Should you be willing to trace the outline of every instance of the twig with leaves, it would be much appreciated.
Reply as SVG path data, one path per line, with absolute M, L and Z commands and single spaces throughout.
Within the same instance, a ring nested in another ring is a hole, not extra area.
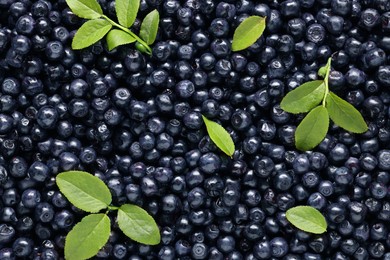
M 136 43 L 137 49 L 150 55 L 153 54 L 150 45 L 154 43 L 157 35 L 159 22 L 159 14 L 157 10 L 154 10 L 146 15 L 141 25 L 139 36 L 129 29 L 134 23 L 136 19 L 140 4 L 140 0 L 116 0 L 115 3 L 116 13 L 119 24 L 103 14 L 102 8 L 96 0 L 66 0 L 66 2 L 74 14 L 84 19 L 88 19 L 79 29 L 76 33 L 71 44 L 73 49 L 83 49 L 97 42 L 107 35 L 106 40 L 109 51 L 121 45 L 137 42 Z M 114 30 L 113 27 L 119 28 Z
M 135 205 L 129 204 L 125 204 L 118 207 L 111 205 L 112 199 L 110 191 L 104 182 L 98 178 L 86 172 L 80 171 L 69 171 L 58 174 L 56 178 L 56 182 L 60 190 L 71 203 L 78 208 L 91 214 L 85 217 L 78 223 L 73 228 L 66 237 L 65 246 L 64 250 L 66 259 L 87 259 L 93 257 L 105 245 L 109 238 L 111 228 L 110 219 L 107 214 L 111 211 L 118 210 L 117 219 L 118 225 L 125 235 L 137 242 L 150 245 L 155 245 L 160 243 L 160 235 L 158 226 L 152 217 L 143 209 Z M 98 213 L 104 209 L 105 213 Z
M 364 133 L 368 128 L 360 112 L 349 103 L 339 97 L 334 93 L 329 90 L 328 80 L 331 67 L 331 58 L 329 58 L 326 66 L 320 69 L 318 74 L 325 79 L 307 82 L 288 93 L 283 99 L 280 104 L 282 109 L 290 113 L 296 114 L 309 112 L 298 126 L 295 132 L 295 144 L 297 149 L 304 151 L 310 150 L 317 146 L 325 137 L 328 131 L 329 123 L 329 117 L 336 124 L 346 130 L 355 133 Z

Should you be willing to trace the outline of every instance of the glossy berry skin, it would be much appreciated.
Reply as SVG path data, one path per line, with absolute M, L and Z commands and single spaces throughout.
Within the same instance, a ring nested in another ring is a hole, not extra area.
M 228 253 L 232 251 L 234 249 L 235 245 L 235 241 L 233 237 L 231 236 L 223 236 L 225 237 L 220 237 L 217 242 L 217 247 L 220 251 L 224 253 Z
M 12 245 L 12 249 L 16 257 L 26 257 L 30 255 L 33 249 L 33 242 L 31 239 L 23 237 L 20 237 L 14 241 Z
M 254 252 L 254 256 L 260 259 L 269 259 L 271 256 L 271 248 L 269 242 L 270 241 L 261 241 L 257 243 L 256 242 L 254 249 L 253 254 Z
M 327 215 L 329 219 L 330 220 L 336 223 L 338 223 L 342 222 L 345 218 L 344 213 L 345 215 L 345 209 L 342 205 L 338 203 L 336 203 L 329 205 L 327 208 Z
M 360 15 L 360 19 L 359 22 L 361 26 L 369 30 L 370 30 L 379 24 L 379 13 L 376 11 L 378 10 L 367 8 L 369 9 L 364 10 Z
M 35 215 L 37 219 L 38 219 L 43 223 L 47 223 L 51 221 L 53 219 L 54 215 L 54 210 L 52 206 L 48 203 L 43 202 L 43 203 L 38 204 L 38 205 L 35 209 Z
M 206 258 L 208 254 L 208 248 L 206 244 L 202 243 L 195 243 L 192 247 L 191 251 L 191 255 L 193 259 L 206 259 Z
M 0 226 L 0 241 L 3 243 L 7 243 L 12 241 L 12 240 L 15 236 L 16 232 L 12 225 L 2 224 Z
M 280 237 L 276 237 L 270 241 L 271 251 L 272 252 L 271 255 L 275 257 L 280 257 L 284 256 L 287 252 L 288 251 L 288 247 L 287 243 L 284 239 Z
M 41 200 L 41 195 L 37 190 L 31 189 L 27 189 L 22 193 L 21 200 L 21 201 L 25 207 L 30 208 L 34 208 Z
M 323 42 L 325 37 L 325 30 L 323 26 L 319 24 L 312 24 L 307 28 L 306 37 L 307 40 L 317 44 Z

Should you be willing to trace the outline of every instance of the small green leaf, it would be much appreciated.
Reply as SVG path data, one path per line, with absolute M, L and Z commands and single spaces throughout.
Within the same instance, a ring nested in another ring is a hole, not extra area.
M 103 181 L 96 177 L 86 172 L 80 171 L 69 171 L 58 174 L 56 178 L 56 182 L 60 190 L 71 203 L 75 206 L 85 211 L 94 213 L 106 208 L 110 204 L 112 199 L 111 194 L 108 188 Z
M 331 63 L 332 57 L 329 57 L 326 65 L 325 66 L 325 74 L 324 79 L 325 85 L 327 88 L 327 89 L 329 88 L 328 81 L 329 76 L 331 68 Z
M 152 216 L 151 216 L 143 209 L 135 205 L 125 204 L 120 207 L 118 211 L 118 215 L 117 219 L 119 227 L 123 232 L 127 236 L 133 240 L 137 242 L 149 245 L 156 245 L 160 243 L 160 234 L 159 229 L 157 225 Z
M 206 126 L 207 131 L 210 138 L 215 144 L 219 149 L 220 149 L 226 154 L 231 157 L 233 154 L 235 150 L 235 146 L 233 141 L 229 133 L 220 125 L 219 124 L 208 119 L 204 116 L 202 115 L 203 120 Z
M 326 76 L 327 69 L 325 65 L 324 67 L 321 67 L 318 71 L 318 75 L 323 78 Z
M 143 40 L 149 45 L 153 44 L 156 38 L 158 30 L 159 22 L 159 12 L 156 10 L 152 10 L 149 14 L 145 16 L 144 20 L 142 22 L 139 35 L 141 38 Z
M 319 234 L 326 232 L 327 227 L 327 223 L 323 215 L 316 209 L 310 206 L 298 206 L 289 209 L 286 213 L 286 217 L 289 222 L 297 228 L 310 233 Z
M 101 7 L 97 1 L 95 0 L 66 0 L 67 4 L 74 14 L 82 18 L 89 19 L 95 19 L 100 17 L 103 13 Z
M 121 30 L 116 29 L 112 29 L 107 35 L 106 38 L 107 44 L 109 51 L 121 45 L 123 45 L 135 42 L 137 40 L 129 34 Z
M 359 111 L 346 101 L 342 99 L 335 94 L 330 92 L 326 99 L 326 107 L 328 110 L 330 118 L 339 126 L 348 131 L 355 133 L 365 133 L 368 129 L 367 125 Z
M 128 28 L 133 25 L 134 22 L 136 18 L 139 8 L 140 4 L 140 0 L 116 0 L 115 3 L 116 13 L 119 23 L 123 26 L 127 28 Z
M 92 257 L 97 254 L 100 249 L 105 245 L 109 238 L 110 232 L 110 220 L 108 216 L 104 214 L 92 214 L 83 218 L 80 222 L 76 224 L 66 237 L 64 250 L 65 258 L 69 260 L 78 259 L 87 259 Z
M 253 44 L 260 38 L 264 31 L 266 26 L 266 18 L 258 16 L 250 16 L 244 20 L 240 24 L 236 29 L 233 36 L 232 45 L 232 51 L 239 51 L 245 49 L 249 47 Z
M 104 37 L 109 31 L 112 27 L 112 26 L 107 20 L 101 19 L 96 19 L 94 20 L 90 20 L 84 23 L 79 29 L 76 33 L 73 39 L 72 44 L 72 48 L 76 50 L 85 48 L 95 43 Z
M 295 133 L 295 141 L 297 149 L 304 151 L 311 150 L 321 142 L 325 137 L 328 130 L 329 122 L 329 116 L 326 108 L 322 106 L 318 106 L 309 112 L 306 116 L 298 126 Z
M 151 55 L 151 49 L 147 46 L 144 45 L 139 42 L 136 42 L 135 44 L 135 48 L 142 53 L 146 53 L 150 55 Z
M 282 100 L 280 105 L 282 109 L 290 113 L 301 113 L 308 112 L 320 103 L 324 96 L 325 90 L 325 86 L 324 82 L 320 80 L 312 81 L 305 83 L 293 90 L 288 93 Z

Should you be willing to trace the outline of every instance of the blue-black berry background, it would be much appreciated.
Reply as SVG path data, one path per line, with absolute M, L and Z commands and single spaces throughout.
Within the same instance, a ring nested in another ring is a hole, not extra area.
M 249 259 L 338 259 L 390 259 L 390 109 L 390 0 L 224 0 L 142 0 L 138 17 L 132 29 L 136 33 L 144 16 L 156 8 L 160 14 L 160 26 L 152 57 L 141 53 L 129 44 L 108 52 L 105 39 L 79 52 L 71 49 L 73 34 L 85 21 L 73 15 L 64 0 L 0 0 L 0 259 L 63 259 L 65 236 L 85 214 L 71 205 L 58 189 L 54 179 L 59 172 L 75 169 L 87 171 L 103 180 L 109 186 L 115 205 L 130 203 L 141 206 L 155 218 L 161 230 L 161 243 L 156 246 L 141 245 L 125 237 L 115 223 L 108 243 L 97 254 L 98 259 Z M 313 151 L 301 152 L 294 147 L 294 131 L 304 115 L 290 115 L 278 106 L 285 94 L 305 82 L 318 79 L 317 71 L 332 55 L 332 68 L 329 78 L 330 89 L 356 107 L 370 127 L 366 133 L 358 135 L 347 132 L 332 124 L 326 137 Z M 312 235 L 296 229 L 286 219 L 285 210 L 298 205 L 309 205 L 321 211 L 328 223 L 328 231 L 321 235 Z M 247 50 L 231 52 L 231 42 L 235 28 L 249 15 L 266 16 L 267 27 L 262 37 Z M 232 159 L 222 153 L 208 137 L 201 114 L 225 127 L 235 142 L 236 150 Z M 115 1 L 99 0 L 105 14 L 115 20 Z

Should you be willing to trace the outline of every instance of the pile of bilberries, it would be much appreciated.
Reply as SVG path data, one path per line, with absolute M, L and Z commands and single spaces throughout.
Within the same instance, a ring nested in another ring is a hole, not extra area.
M 155 218 L 161 230 L 161 243 L 155 247 L 139 244 L 124 236 L 114 223 L 109 241 L 98 253 L 98 258 L 115 259 L 390 259 L 390 109 L 390 2 L 386 0 L 223 0 L 141 0 L 139 19 L 155 8 L 160 12 L 160 27 L 152 56 L 140 53 L 131 44 L 108 51 L 104 40 L 86 49 L 75 51 L 71 48 L 72 37 L 84 21 L 73 14 L 63 0 L 0 0 L 0 259 L 62 259 L 66 234 L 86 214 L 70 204 L 56 186 L 55 177 L 60 172 L 74 169 L 87 171 L 102 179 L 110 188 L 115 204 L 130 203 L 140 205 Z M 288 114 L 278 106 L 285 94 L 305 82 L 319 78 L 317 71 L 331 55 L 333 68 L 329 76 L 329 88 L 361 111 L 370 129 L 360 135 L 349 133 L 334 125 L 320 145 L 311 152 L 299 152 L 294 145 L 294 132 L 303 116 Z M 320 210 L 328 222 L 328 231 L 321 235 L 312 235 L 296 229 L 286 219 L 285 210 L 297 205 L 309 205 Z M 235 28 L 250 14 L 266 17 L 266 29 L 262 37 L 248 49 L 238 52 L 231 52 L 231 41 Z M 225 155 L 209 139 L 201 115 L 222 124 L 233 137 L 236 149 L 232 159 Z M 114 0 L 99 0 L 105 14 L 115 20 Z M 139 30 L 141 20 L 137 19 L 132 29 Z

